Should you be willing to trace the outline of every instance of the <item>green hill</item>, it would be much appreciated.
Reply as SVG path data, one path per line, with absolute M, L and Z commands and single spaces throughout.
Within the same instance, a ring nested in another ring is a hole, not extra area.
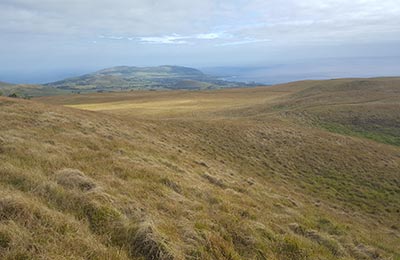
M 65 90 L 85 92 L 119 91 L 123 90 L 154 89 L 196 89 L 217 88 L 245 86 L 245 84 L 223 81 L 213 77 L 205 75 L 201 71 L 191 68 L 175 66 L 143 67 L 136 67 L 120 66 L 102 70 L 89 74 L 52 83 L 45 85 Z

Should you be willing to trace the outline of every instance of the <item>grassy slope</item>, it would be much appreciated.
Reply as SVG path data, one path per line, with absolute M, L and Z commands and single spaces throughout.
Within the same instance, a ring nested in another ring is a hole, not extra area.
M 71 105 L 98 112 L 84 111 L 30 101 L 0 98 L 0 191 L 0 256 L 7 257 L 91 259 L 283 259 L 372 259 L 400 257 L 399 209 L 400 193 L 400 151 L 398 147 L 379 143 L 367 139 L 335 134 L 316 128 L 311 116 L 304 116 L 304 109 L 287 108 L 311 85 L 307 82 L 271 88 L 240 89 L 208 92 L 150 92 L 85 95 L 45 98 L 40 101 Z
M 308 117 L 317 125 L 334 132 L 369 138 L 381 142 L 400 146 L 400 78 L 376 78 L 378 79 L 358 80 L 350 79 L 305 83 L 312 86 L 297 93 L 282 105 L 283 110 L 289 110 L 294 111 L 297 115 L 302 114 L 302 117 Z
M 19 84 L 12 84 L 0 82 L 0 89 L 1 93 L 5 96 L 15 93 L 19 96 L 22 97 L 28 97 L 49 96 L 67 94 L 67 92 L 56 88 L 37 85 Z

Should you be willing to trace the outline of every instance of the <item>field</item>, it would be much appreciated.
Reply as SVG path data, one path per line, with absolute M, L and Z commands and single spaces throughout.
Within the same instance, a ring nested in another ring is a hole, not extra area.
M 400 78 L 382 78 L 378 79 L 348 79 L 325 81 L 305 81 L 269 87 L 204 91 L 144 91 L 41 97 L 29 101 L 0 97 L 0 258 L 9 259 L 257 259 L 400 259 Z

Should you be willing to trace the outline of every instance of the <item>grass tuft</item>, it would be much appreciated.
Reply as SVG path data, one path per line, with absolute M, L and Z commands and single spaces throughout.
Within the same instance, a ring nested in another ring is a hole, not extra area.
M 68 189 L 77 189 L 81 191 L 89 191 L 95 188 L 96 187 L 96 183 L 90 178 L 80 171 L 75 169 L 64 169 L 62 170 L 57 172 L 55 177 L 58 184 Z

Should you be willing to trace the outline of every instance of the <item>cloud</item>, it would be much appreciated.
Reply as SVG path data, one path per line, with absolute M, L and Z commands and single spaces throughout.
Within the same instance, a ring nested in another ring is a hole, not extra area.
M 221 33 L 206 33 L 202 34 L 198 34 L 194 37 L 197 39 L 201 39 L 210 40 L 221 38 L 223 37 L 223 34 Z
M 107 39 L 116 40 L 120 40 L 124 39 L 124 37 L 118 36 L 100 36 L 100 38 Z
M 175 0 L 0 0 L 0 56 L 2 60 L 0 71 L 16 68 L 16 75 L 27 67 L 38 67 L 38 61 L 51 69 L 58 66 L 86 66 L 101 67 L 120 64 L 145 65 L 165 63 L 173 63 L 185 65 L 200 64 L 205 66 L 225 64 L 257 64 L 269 60 L 294 59 L 305 57 L 381 55 L 391 56 L 399 55 L 400 29 L 400 9 L 399 0 L 230 0 L 207 0 L 197 1 Z
M 216 44 L 216 46 L 227 46 L 240 45 L 256 43 L 267 42 L 271 42 L 271 40 L 269 39 L 244 39 L 246 40 L 237 41 L 233 41 L 227 42 Z
M 138 37 L 139 42 L 143 43 L 160 44 L 185 44 L 189 43 L 185 40 L 183 40 L 187 38 L 185 37 L 184 37 L 176 35 L 174 36 L 170 36 L 152 37 Z
M 98 36 L 98 38 L 108 40 L 125 40 L 132 41 L 144 44 L 186 44 L 189 42 L 184 39 L 189 39 L 192 37 L 184 36 L 180 36 L 176 34 L 172 34 L 174 35 L 156 36 L 142 36 L 136 37 L 114 36 L 106 36 L 102 35 Z
M 45 0 L 1 0 L 0 5 L 0 33 L 7 34 L 44 35 L 50 37 L 92 37 L 100 34 L 107 35 L 127 35 L 131 38 L 136 37 L 162 37 L 163 39 L 152 39 L 156 42 L 177 43 L 185 40 L 164 39 L 175 34 L 184 35 L 199 40 L 214 40 L 225 38 L 229 35 L 243 39 L 249 37 L 260 39 L 271 38 L 275 41 L 283 35 L 285 40 L 292 38 L 295 42 L 299 36 L 302 41 L 307 39 L 328 38 L 334 35 L 348 41 L 353 41 L 359 38 L 371 37 L 371 29 L 375 32 L 400 32 L 400 6 L 397 0 L 305 0 L 301 1 L 291 0 L 282 1 L 276 0 L 219 0 L 188 1 L 184 0 L 88 0 L 84 1 L 76 0 L 61 0 L 57 1 Z M 356 30 L 356 38 L 349 32 L 350 28 Z M 224 28 L 223 33 L 215 28 Z M 376 39 L 382 36 L 378 35 Z
M 192 35 L 180 35 L 176 34 L 159 36 L 140 36 L 136 37 L 114 36 L 108 36 L 100 35 L 99 37 L 100 39 L 121 40 L 126 40 L 138 42 L 144 44 L 148 43 L 149 44 L 196 44 L 199 40 L 203 42 L 206 41 L 212 41 L 220 39 L 229 39 L 234 36 L 227 34 L 223 32 L 212 32 L 210 33 L 203 33 Z

